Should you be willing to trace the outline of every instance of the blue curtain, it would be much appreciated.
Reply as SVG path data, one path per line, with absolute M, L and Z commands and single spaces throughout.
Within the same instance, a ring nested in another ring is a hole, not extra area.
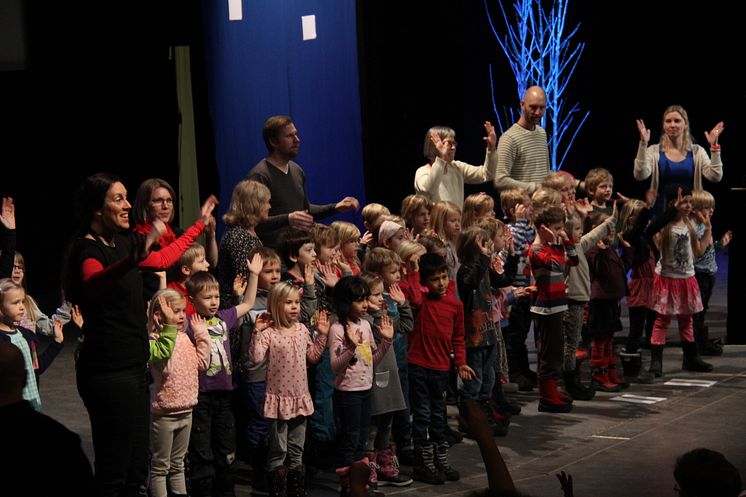
M 213 123 L 217 165 L 220 178 L 220 198 L 223 209 L 227 206 L 233 188 L 267 152 L 261 134 L 261 126 L 269 115 L 286 114 L 294 118 L 301 141 L 301 152 L 296 160 L 305 170 L 310 201 L 319 204 L 335 202 L 347 195 L 355 196 L 364 204 L 364 185 L 357 55 L 355 2 L 344 0 L 243 0 L 243 21 L 228 21 L 228 0 L 202 0 L 203 24 L 209 106 Z M 317 39 L 303 41 L 301 16 L 316 15 Z

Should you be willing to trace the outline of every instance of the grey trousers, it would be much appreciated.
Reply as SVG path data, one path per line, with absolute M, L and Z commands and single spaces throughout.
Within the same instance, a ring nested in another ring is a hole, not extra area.
M 171 415 L 152 415 L 150 447 L 151 451 L 150 490 L 151 497 L 168 497 L 168 485 L 174 494 L 187 494 L 184 471 L 184 460 L 188 449 L 192 422 L 192 411 L 186 413 Z
M 266 470 L 271 471 L 282 465 L 287 455 L 288 463 L 288 468 L 293 469 L 302 466 L 302 459 L 305 440 L 306 422 L 306 417 L 301 416 L 288 420 L 273 420 L 270 430 L 269 437 L 269 449 Z

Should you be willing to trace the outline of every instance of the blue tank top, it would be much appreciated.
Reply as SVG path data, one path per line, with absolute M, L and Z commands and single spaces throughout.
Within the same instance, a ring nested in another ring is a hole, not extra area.
M 665 186 L 676 183 L 689 186 L 693 186 L 694 168 L 694 164 L 693 153 L 690 149 L 683 161 L 678 162 L 670 161 L 662 150 L 659 154 L 659 196 L 654 207 L 654 212 L 658 214 L 663 211 Z

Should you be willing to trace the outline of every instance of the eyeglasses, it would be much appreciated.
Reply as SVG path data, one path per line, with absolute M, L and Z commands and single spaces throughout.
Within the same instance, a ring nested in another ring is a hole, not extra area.
M 161 204 L 162 205 L 172 205 L 173 203 L 173 199 L 171 198 L 157 198 L 155 199 L 151 199 L 151 203 L 155 205 Z

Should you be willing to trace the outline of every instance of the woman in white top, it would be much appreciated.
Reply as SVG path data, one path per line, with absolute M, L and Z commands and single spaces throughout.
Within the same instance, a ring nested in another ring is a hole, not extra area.
M 487 146 L 485 160 L 483 166 L 475 166 L 459 161 L 454 160 L 457 144 L 454 130 L 448 127 L 438 126 L 432 127 L 426 134 L 423 153 L 428 160 L 427 164 L 420 167 L 415 174 L 414 186 L 417 193 L 428 195 L 433 202 L 444 200 L 452 202 L 461 208 L 464 201 L 464 184 L 479 184 L 493 180 L 497 165 L 497 156 L 496 151 L 497 137 L 493 127 L 490 122 L 485 122 L 484 126 L 487 134 L 484 138 Z

